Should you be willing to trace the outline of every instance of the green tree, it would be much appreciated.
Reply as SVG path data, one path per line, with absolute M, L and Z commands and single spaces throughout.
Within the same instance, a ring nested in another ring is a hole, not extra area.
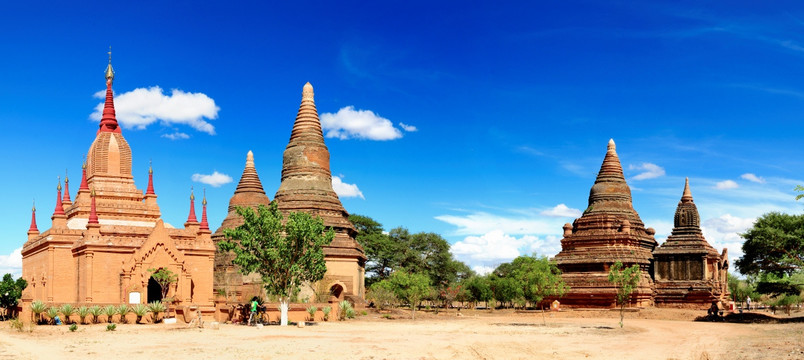
M 794 190 L 801 193 L 796 196 L 796 200 L 800 200 L 800 199 L 804 198 L 804 186 L 800 185 L 797 185 Z
M 560 297 L 564 295 L 568 289 L 561 276 L 561 272 L 556 265 L 545 256 L 539 258 L 528 256 L 521 256 L 513 260 L 512 265 L 512 277 L 518 280 L 523 287 L 523 293 L 524 299 L 535 305 L 542 305 L 543 321 L 546 323 L 543 304 L 541 304 L 545 297 Z
M 524 286 L 520 281 L 512 277 L 499 277 L 493 274 L 490 278 L 492 291 L 494 295 L 494 299 L 500 302 L 505 306 L 506 303 L 510 305 L 516 300 L 524 298 L 523 290 L 524 292 Z
M 174 273 L 168 269 L 164 268 L 154 269 L 156 268 L 151 268 L 146 270 L 151 273 L 151 277 L 160 285 L 161 291 L 161 298 L 164 299 L 166 298 L 170 288 L 171 284 L 176 283 L 178 279 L 178 275 Z
M 622 263 L 618 261 L 610 267 L 610 271 L 607 279 L 614 285 L 617 291 L 616 297 L 616 301 L 620 308 L 620 327 L 623 328 L 624 312 L 625 305 L 629 302 L 631 294 L 639 283 L 641 275 L 641 271 L 639 265 L 635 264 L 627 268 L 622 268 L 624 267 Z
M 397 298 L 410 304 L 412 312 L 412 319 L 415 319 L 415 311 L 421 299 L 431 291 L 430 278 L 426 274 L 408 273 L 404 271 L 396 271 L 389 277 L 389 281 L 393 288 Z
M 776 275 L 791 274 L 798 271 L 804 270 L 804 215 L 791 215 L 775 212 L 770 212 L 757 219 L 752 228 L 740 236 L 746 239 L 742 247 L 744 255 L 736 261 L 737 267 L 742 274 L 752 274 L 771 273 Z
M 266 292 L 270 295 L 278 296 L 280 300 L 281 326 L 287 326 L 288 300 L 298 294 L 303 283 L 313 283 L 323 279 L 326 269 L 323 250 L 323 246 L 329 245 L 334 237 L 334 231 L 326 229 L 321 219 L 302 212 L 290 212 L 286 221 L 277 206 L 276 201 L 272 201 L 269 207 L 261 205 L 255 210 L 248 207 L 237 207 L 236 212 L 243 218 L 244 223 L 236 228 L 223 230 L 227 239 L 218 243 L 221 251 L 232 251 L 236 254 L 233 262 L 242 274 L 260 273 Z
M 9 316 L 15 313 L 20 298 L 21 298 L 23 290 L 27 287 L 27 281 L 22 278 L 21 277 L 15 280 L 12 275 L 7 273 L 3 277 L 2 282 L 0 282 L 0 307 L 5 308 L 5 313 Z
M 488 276 L 474 276 L 465 281 L 465 287 L 470 294 L 470 298 L 477 306 L 477 302 L 485 302 L 487 307 L 489 302 L 491 301 L 494 295 L 492 291 L 490 280 Z
M 400 244 L 384 232 L 382 225 L 373 219 L 367 216 L 352 214 L 349 219 L 358 231 L 356 239 L 363 248 L 367 257 L 366 268 L 367 285 L 369 286 L 375 282 L 388 278 L 393 270 L 399 267 L 401 252 Z
M 728 273 L 728 287 L 734 301 L 738 303 L 742 306 L 742 304 L 747 298 L 752 297 L 755 290 L 746 280 L 742 280 L 738 278 L 730 273 Z

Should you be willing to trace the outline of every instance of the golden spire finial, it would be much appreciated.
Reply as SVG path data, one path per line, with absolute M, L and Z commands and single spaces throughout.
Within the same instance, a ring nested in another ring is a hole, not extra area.
M 205 187 L 203 190 L 203 196 L 202 205 L 207 205 L 207 202 L 205 194 Z
M 59 175 L 57 178 L 58 183 L 57 188 L 58 191 L 61 191 L 62 189 L 60 177 Z
M 111 47 L 110 45 L 108 55 L 109 53 L 109 63 L 105 72 L 105 77 L 107 81 L 107 82 L 111 83 L 113 81 L 114 77 L 114 71 L 112 67 L 112 62 L 111 64 L 112 56 Z
M 35 198 L 33 201 L 33 205 L 32 210 L 34 212 L 36 212 L 35 202 Z
M 191 195 L 190 197 L 191 201 L 194 201 L 195 199 L 192 185 L 191 187 Z
M 69 181 L 68 176 L 68 171 L 69 170 L 65 169 L 65 183 L 66 185 Z
M 93 187 L 90 192 L 90 196 L 93 197 L 97 196 L 96 195 L 95 192 L 94 187 Z
M 149 159 L 149 174 L 152 174 L 153 173 L 152 166 L 152 159 Z

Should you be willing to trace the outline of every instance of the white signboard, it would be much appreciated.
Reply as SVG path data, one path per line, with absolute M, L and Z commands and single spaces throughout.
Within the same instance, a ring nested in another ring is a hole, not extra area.
M 141 302 L 141 293 L 139 292 L 132 292 L 130 293 L 129 294 L 129 304 L 140 304 Z

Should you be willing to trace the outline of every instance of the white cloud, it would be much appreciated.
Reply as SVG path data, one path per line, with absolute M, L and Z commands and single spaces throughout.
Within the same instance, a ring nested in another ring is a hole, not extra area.
M 576 218 L 581 216 L 582 214 L 581 210 L 567 207 L 566 205 L 562 203 L 548 210 L 543 211 L 539 214 L 546 216 L 555 217 L 567 217 Z
M 479 265 L 477 266 L 473 266 L 472 269 L 474 271 L 479 275 L 485 275 L 491 273 L 495 268 L 496 267 Z
M 493 230 L 480 236 L 468 236 L 452 245 L 450 251 L 457 259 L 466 263 L 478 273 L 488 273 L 501 263 L 509 262 L 519 256 L 535 254 L 553 256 L 560 250 L 560 238 L 556 236 L 549 236 L 544 239 L 531 235 L 525 235 L 518 238 L 504 233 L 502 230 Z
M 641 171 L 643 171 L 631 178 L 636 181 L 650 179 L 660 177 L 665 175 L 665 170 L 661 167 L 655 164 L 646 162 L 639 165 L 629 165 L 628 169 Z
M 724 180 L 726 181 L 717 182 L 715 186 L 716 189 L 720 190 L 735 189 L 739 187 L 739 186 L 735 181 L 731 180 Z
M 158 121 L 164 124 L 182 124 L 187 125 L 199 131 L 214 135 L 215 131 L 214 126 L 206 121 L 216 119 L 220 109 L 212 98 L 202 93 L 191 93 L 176 89 L 171 90 L 170 95 L 166 95 L 158 85 L 148 88 L 138 88 L 128 92 L 117 94 L 114 99 L 115 104 L 116 118 L 124 128 L 144 129 L 149 125 Z M 90 117 L 97 122 L 101 120 L 104 103 L 99 103 Z M 98 98 L 105 98 L 105 90 L 94 94 Z
M 399 125 L 404 131 L 409 132 L 414 132 L 418 131 L 417 127 L 412 125 L 410 125 L 400 122 Z
M 187 139 L 191 137 L 188 134 L 180 132 L 179 133 L 178 131 L 170 134 L 165 134 L 161 135 L 161 137 L 166 138 L 172 140 Z
M 225 184 L 232 182 L 233 178 L 225 174 L 215 171 L 209 175 L 201 174 L 197 173 L 192 175 L 191 179 L 195 182 L 203 183 L 209 185 L 213 187 L 219 187 Z
M 485 234 L 497 230 L 510 234 L 561 234 L 563 223 L 560 218 L 538 219 L 538 216 L 513 217 L 507 217 L 481 212 L 475 212 L 470 214 L 461 216 L 451 215 L 445 215 L 435 216 L 436 219 L 458 227 L 453 235 L 476 235 Z
M 741 175 L 741 178 L 752 182 L 759 183 L 761 184 L 766 182 L 766 181 L 763 177 L 759 177 L 756 175 L 752 173 L 746 173 Z
M 753 226 L 757 218 L 744 218 L 733 216 L 730 214 L 725 214 L 715 218 L 710 218 L 702 221 L 701 228 L 706 239 L 720 254 L 724 248 L 728 249 L 729 260 L 731 264 L 730 271 L 736 272 L 736 268 L 734 262 L 743 255 L 742 246 L 745 240 L 738 234 L 743 233 Z
M 0 255 L 0 276 L 9 273 L 16 278 L 21 277 L 22 262 L 22 258 L 21 253 L 22 247 L 15 249 L 8 255 Z
M 390 120 L 381 117 L 369 110 L 355 110 L 353 106 L 342 107 L 336 114 L 328 113 L 321 114 L 320 118 L 323 130 L 326 132 L 326 137 L 331 138 L 338 138 L 342 140 L 352 138 L 374 140 L 391 140 L 403 137 L 402 133 L 399 129 L 395 128 Z
M 358 197 L 365 200 L 365 197 L 356 184 L 349 184 L 342 181 L 341 177 L 337 176 L 332 176 L 332 185 L 333 189 L 339 197 Z

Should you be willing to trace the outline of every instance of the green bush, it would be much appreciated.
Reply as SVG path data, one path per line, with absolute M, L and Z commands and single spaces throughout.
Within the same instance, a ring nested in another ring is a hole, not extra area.
M 352 307 L 351 303 L 348 301 L 344 300 L 339 303 L 339 313 L 338 311 L 339 319 L 342 321 L 348 318 L 354 318 L 354 310 Z
M 307 308 L 307 311 L 310 316 L 310 321 L 315 321 L 315 314 L 317 311 L 318 310 L 316 306 L 311 306 Z
M 121 316 L 120 317 L 119 322 L 122 324 L 126 323 L 126 315 L 130 312 L 130 308 L 126 305 L 125 304 L 121 304 L 116 308 L 117 312 L 117 314 Z
M 89 308 L 85 306 L 80 306 L 76 312 L 78 315 L 80 319 L 80 323 L 84 325 L 86 317 L 90 315 L 90 310 Z
M 165 312 L 167 308 L 163 302 L 159 301 L 153 301 L 155 302 L 151 302 L 148 306 L 148 310 L 152 315 L 153 322 L 156 323 L 160 321 L 159 316 L 159 314 Z
M 107 317 L 107 323 L 112 323 L 113 316 L 117 313 L 117 309 L 112 305 L 107 305 L 107 306 L 103 308 L 103 312 Z
M 55 325 L 55 319 L 59 314 L 59 308 L 55 307 L 50 307 L 46 309 L 45 314 L 49 319 L 49 323 L 53 325 Z
M 63 304 L 59 309 L 60 313 L 64 315 L 64 319 L 63 320 L 64 324 L 67 324 L 71 322 L 70 318 L 74 313 L 75 315 L 76 309 L 70 304 Z
M 323 308 L 322 309 L 323 317 L 324 321 L 328 321 L 332 308 L 328 306 Z
M 131 305 L 130 311 L 134 313 L 135 314 L 137 318 L 135 324 L 140 322 L 141 321 L 143 316 L 145 316 L 148 312 L 148 308 L 146 305 L 142 304 L 136 304 L 132 306 Z
M 94 305 L 89 309 L 90 313 L 93 317 L 93 323 L 98 323 L 99 321 L 99 317 L 102 313 L 103 315 L 103 310 L 100 306 L 96 305 Z
M 75 332 L 77 330 L 78 326 L 78 325 L 74 323 L 70 325 L 69 330 L 71 332 Z
M 11 319 L 9 322 L 11 329 L 16 330 L 19 332 L 22 332 L 23 330 L 24 325 L 23 322 L 16 318 L 15 319 Z
M 41 323 L 42 320 L 40 315 L 46 311 L 48 307 L 42 301 L 38 300 L 32 302 L 30 306 L 31 310 L 35 316 L 36 318 L 37 323 Z
M 107 331 L 115 331 L 116 327 L 116 325 L 117 324 L 111 323 L 107 325 L 106 330 Z

